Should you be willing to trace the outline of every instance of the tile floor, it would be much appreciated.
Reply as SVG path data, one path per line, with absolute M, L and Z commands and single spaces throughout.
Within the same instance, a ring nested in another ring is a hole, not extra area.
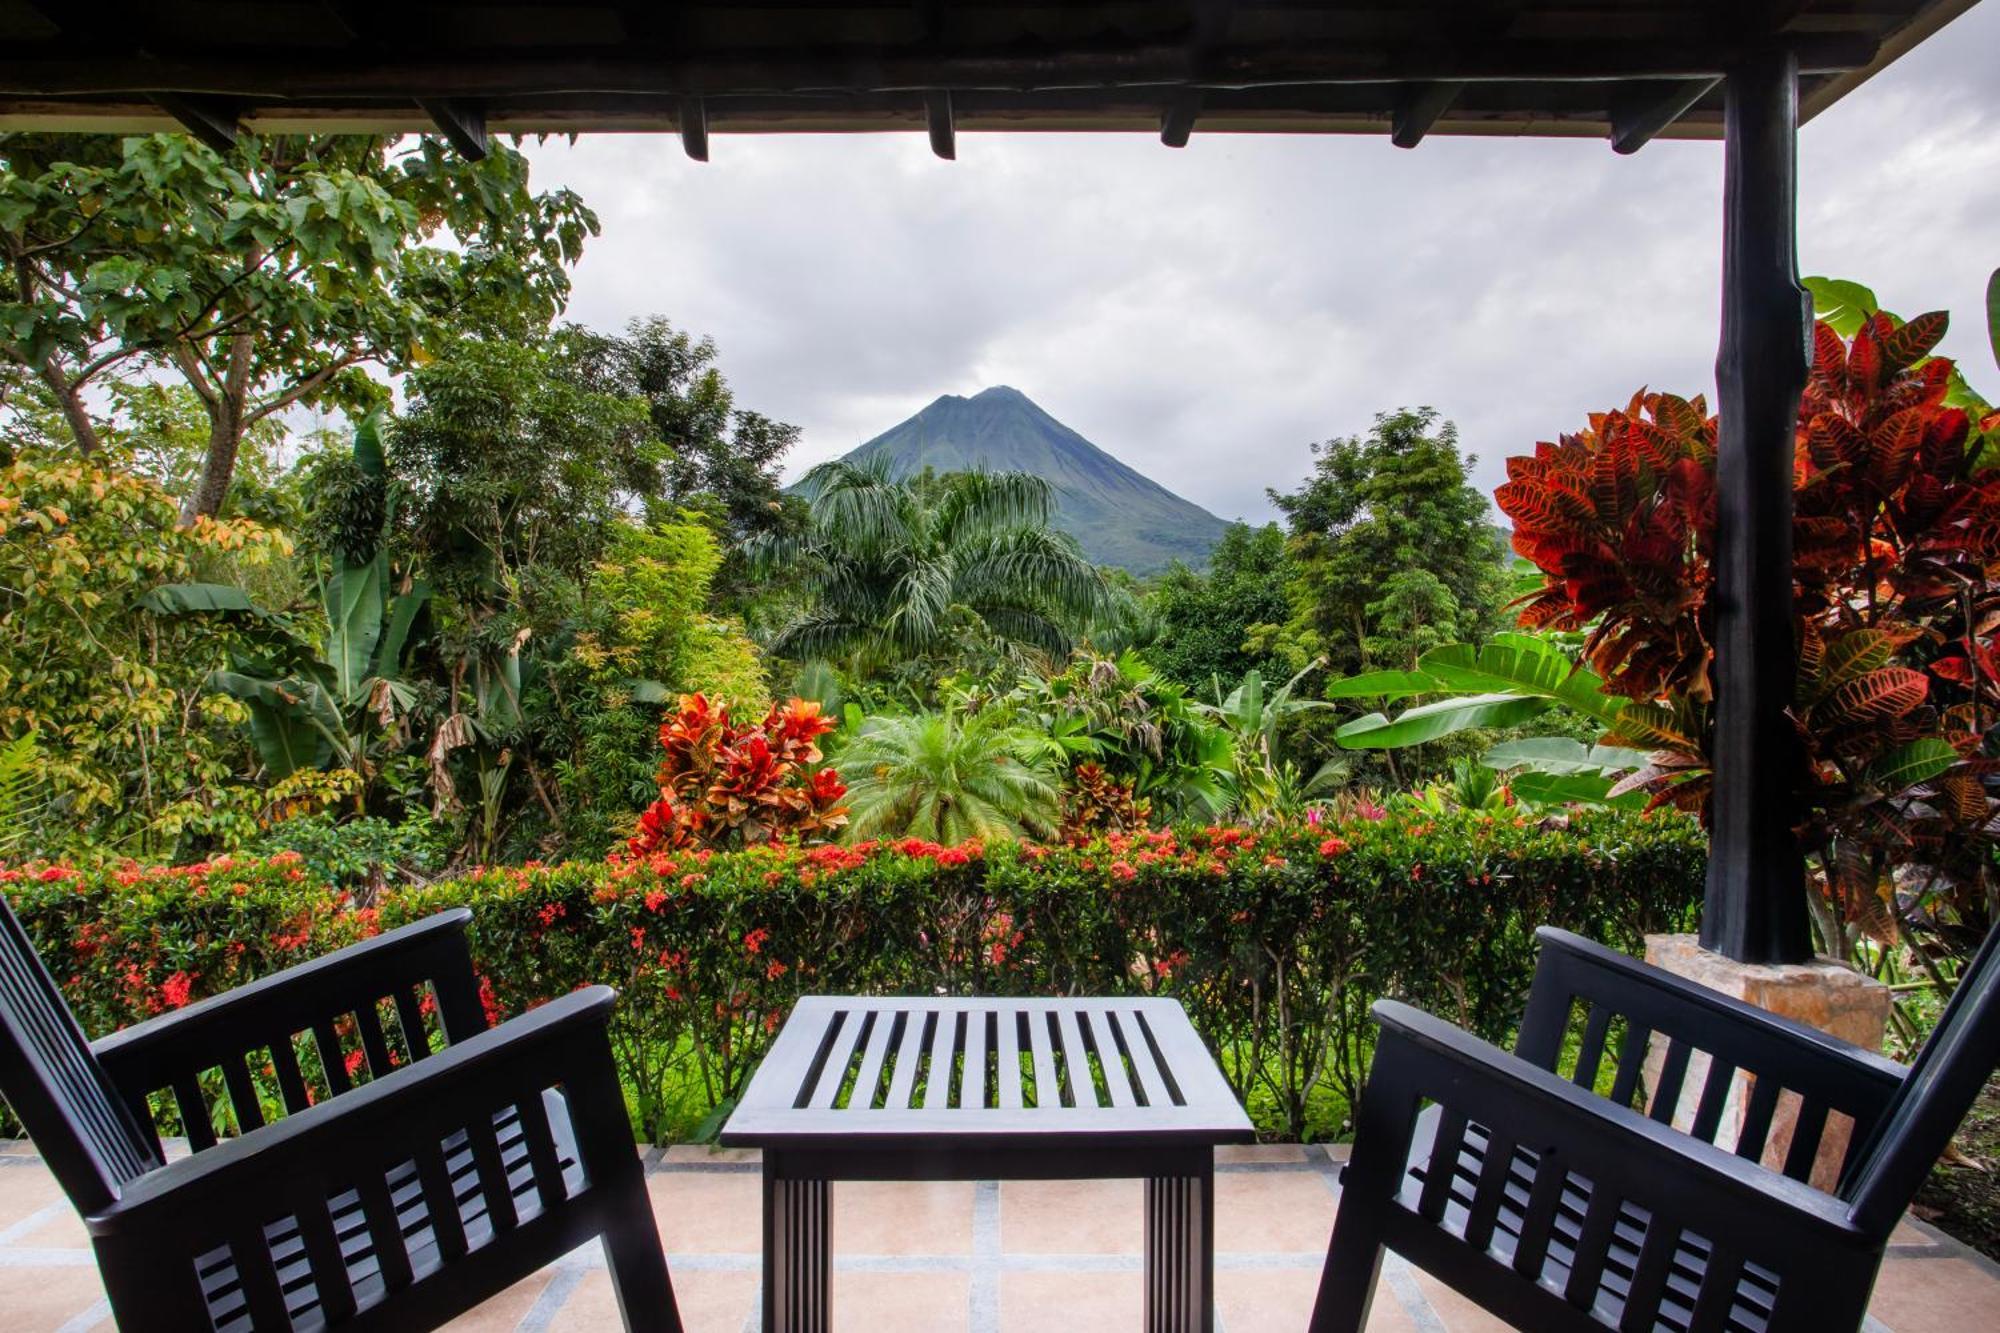
M 837 1185 L 835 1328 L 880 1333 L 1001 1333 L 1058 1328 L 1070 1333 L 1136 1328 L 1140 1309 L 1140 1184 L 1112 1181 Z M 1220 1150 L 1217 1176 L 1218 1326 L 1227 1333 L 1304 1329 L 1337 1198 L 1337 1157 L 1320 1148 L 1276 1145 Z M 680 1147 L 648 1153 L 649 1179 L 684 1316 L 692 1333 L 743 1333 L 756 1328 L 759 1193 L 756 1154 Z M 109 1317 L 83 1229 L 29 1143 L 0 1141 L 0 1329 L 8 1333 L 110 1329 Z M 2000 1268 L 1920 1223 L 1904 1223 L 1878 1284 L 1868 1333 L 1956 1333 L 2000 1329 Z M 523 1282 L 453 1324 L 460 1330 L 599 1330 L 619 1327 L 607 1273 L 593 1245 Z M 1506 1328 L 1423 1274 L 1391 1258 L 1370 1328 L 1389 1333 L 1469 1333 Z

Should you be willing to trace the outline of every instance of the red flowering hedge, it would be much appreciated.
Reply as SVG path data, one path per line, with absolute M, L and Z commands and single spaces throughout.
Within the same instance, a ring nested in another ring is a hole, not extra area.
M 1255 833 L 1233 827 L 1105 837 L 1082 847 L 943 847 L 919 842 L 662 854 L 611 862 L 487 869 L 420 889 L 385 893 L 375 914 L 350 911 L 284 857 L 164 871 L 0 870 L 5 887 L 91 1032 L 102 1031 L 451 905 L 474 908 L 474 952 L 498 1011 L 515 1012 L 589 982 L 608 981 L 623 991 L 614 1034 L 637 1121 L 647 1138 L 689 1124 L 737 1093 L 788 1007 L 803 993 L 1160 993 L 1180 997 L 1265 1130 L 1295 1136 L 1335 1132 L 1367 1066 L 1367 1005 L 1384 993 L 1411 999 L 1495 1039 L 1515 1022 L 1532 966 L 1534 925 L 1557 923 L 1631 950 L 1648 930 L 1687 928 L 1700 898 L 1705 846 L 1691 819 L 1603 811 L 1547 825 L 1475 812 Z

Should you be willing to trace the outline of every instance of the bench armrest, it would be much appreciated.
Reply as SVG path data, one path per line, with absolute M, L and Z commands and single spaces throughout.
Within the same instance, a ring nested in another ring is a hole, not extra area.
M 261 1115 L 244 1103 L 250 1088 L 245 1059 L 253 1051 L 270 1049 L 287 1103 L 296 1112 L 306 1100 L 292 1053 L 292 1039 L 299 1033 L 315 1033 L 332 1091 L 345 1092 L 347 1073 L 329 1047 L 335 1021 L 354 1014 L 369 1045 L 383 1038 L 375 1007 L 383 1000 L 394 1001 L 405 1032 L 414 1024 L 421 1031 L 419 990 L 429 982 L 447 1040 L 457 1044 L 486 1029 L 466 934 L 472 913 L 463 907 L 441 913 L 97 1039 L 90 1047 L 142 1124 L 150 1123 L 147 1095 L 166 1089 L 193 1096 L 201 1072 L 221 1067 L 243 1127 L 261 1125 Z M 211 1137 L 192 1109 L 183 1105 L 183 1116 L 198 1144 Z M 371 1067 L 377 1075 L 388 1073 L 371 1052 Z
M 84 1220 L 93 1237 L 202 1231 L 207 1213 L 238 1214 L 245 1200 L 259 1200 L 259 1211 L 276 1214 L 288 1199 L 325 1200 L 397 1165 L 436 1152 L 443 1137 L 485 1123 L 490 1132 L 493 1114 L 561 1085 L 572 1102 L 603 1101 L 607 1092 L 627 1150 L 632 1141 L 609 1047 L 607 1026 L 616 995 L 609 987 L 595 986 L 571 993 L 438 1053 L 269 1125 L 168 1163 L 132 1182 L 110 1206 Z M 227 1237 L 190 1235 L 190 1243 L 218 1244 Z M 607 1123 L 604 1106 L 595 1104 L 596 1124 Z
M 1740 1255 L 1777 1270 L 1798 1262 L 1824 1264 L 1833 1253 L 1879 1250 L 1879 1242 L 1853 1225 L 1845 1202 L 1597 1096 L 1556 1074 L 1487 1044 L 1413 1007 L 1384 999 L 1372 1008 L 1381 1032 L 1358 1126 L 1353 1168 L 1377 1172 L 1377 1189 L 1404 1170 L 1415 1117 L 1425 1099 L 1517 1146 L 1550 1158 L 1616 1201 L 1631 1203 Z
M 1515 1054 L 1547 1071 L 1557 1069 L 1574 1002 L 1581 1000 L 1594 1011 L 1624 1018 L 1639 1041 L 1654 1032 L 1854 1118 L 1856 1139 L 1864 1136 L 1903 1083 L 1905 1066 L 1834 1036 L 1725 995 L 1567 931 L 1544 926 L 1537 931 L 1541 952 Z

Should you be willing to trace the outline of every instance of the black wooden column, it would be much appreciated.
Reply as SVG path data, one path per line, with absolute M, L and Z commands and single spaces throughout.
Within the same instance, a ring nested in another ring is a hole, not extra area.
M 1714 606 L 1716 696 L 1711 850 L 1700 938 L 1703 946 L 1745 963 L 1798 962 L 1811 956 L 1802 856 L 1794 832 L 1801 756 L 1789 716 L 1797 664 L 1792 615 L 1792 474 L 1796 415 L 1808 366 L 1809 304 L 1797 276 L 1795 223 L 1797 64 L 1790 52 L 1774 51 L 1747 59 L 1726 78 L 1725 213 L 1722 335 L 1717 364 L 1720 424 Z

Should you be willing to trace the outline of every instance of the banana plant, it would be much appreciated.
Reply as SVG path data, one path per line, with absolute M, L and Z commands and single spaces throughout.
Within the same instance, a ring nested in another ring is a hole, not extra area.
M 247 706 L 250 737 L 272 781 L 306 769 L 348 768 L 366 783 L 375 770 L 370 751 L 377 735 L 392 730 L 414 702 L 414 691 L 401 675 L 412 631 L 432 592 L 427 582 L 413 579 L 400 589 L 393 587 L 388 557 L 378 538 L 388 522 L 377 497 L 372 513 L 379 525 L 368 549 L 339 551 L 317 589 L 326 632 L 316 640 L 293 620 L 260 607 L 239 587 L 208 583 L 163 584 L 140 598 L 140 606 L 161 615 L 213 615 L 237 621 L 250 648 L 228 667 L 211 673 L 208 684 Z M 354 459 L 362 479 L 380 486 L 386 480 L 378 419 L 372 415 L 356 431 Z

